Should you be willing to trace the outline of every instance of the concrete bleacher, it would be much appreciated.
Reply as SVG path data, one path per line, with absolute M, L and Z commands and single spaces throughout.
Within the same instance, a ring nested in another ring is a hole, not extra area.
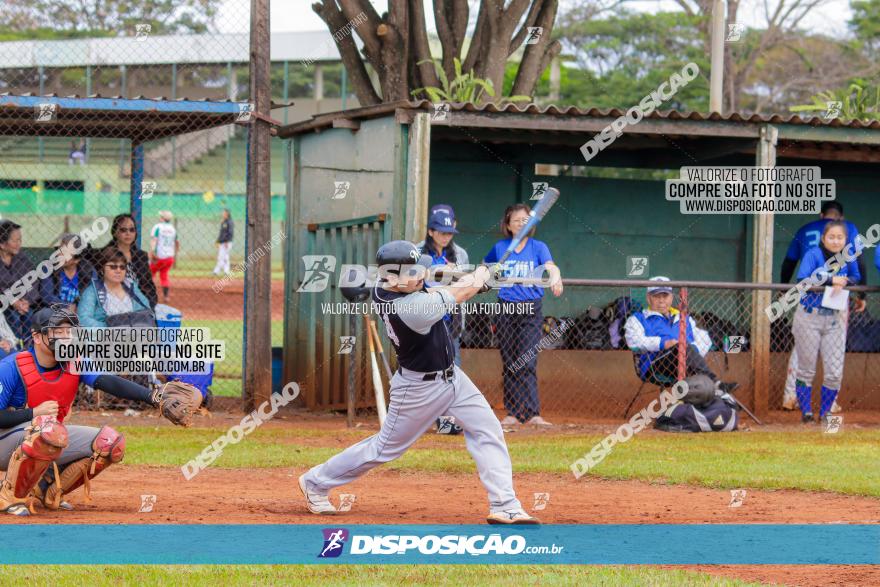
M 4 137 L 0 142 L 0 156 L 7 162 L 17 161 L 31 163 L 40 160 L 40 139 L 36 137 Z M 42 138 L 42 161 L 48 163 L 62 163 L 67 164 L 72 143 L 76 139 L 70 138 L 48 138 Z M 123 152 L 126 147 L 119 139 L 89 139 L 89 155 L 91 159 L 109 159 L 114 162 L 119 159 L 121 148 Z

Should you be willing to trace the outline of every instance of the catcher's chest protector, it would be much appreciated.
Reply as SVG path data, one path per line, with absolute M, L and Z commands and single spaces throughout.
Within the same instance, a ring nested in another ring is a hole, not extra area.
M 57 420 L 63 422 L 75 398 L 80 379 L 78 375 L 74 375 L 62 370 L 59 376 L 51 380 L 45 379 L 39 371 L 33 356 L 30 351 L 24 351 L 16 354 L 16 365 L 26 391 L 28 407 L 34 408 L 46 401 L 55 400 L 59 405 Z

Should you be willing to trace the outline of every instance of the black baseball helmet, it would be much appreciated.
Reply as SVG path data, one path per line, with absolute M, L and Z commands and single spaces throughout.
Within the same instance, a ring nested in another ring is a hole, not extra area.
M 49 335 L 49 329 L 65 326 L 69 326 L 75 328 L 79 328 L 79 321 L 77 315 L 69 311 L 69 307 L 64 304 L 54 304 L 51 306 L 40 310 L 33 314 L 31 321 L 31 328 L 32 332 Z M 49 347 L 54 351 L 56 338 L 49 336 Z
M 390 273 L 399 275 L 401 271 L 420 271 L 417 267 L 429 268 L 432 264 L 431 256 L 422 254 L 418 247 L 409 241 L 401 240 L 389 242 L 381 246 L 377 252 L 376 257 L 376 262 L 380 267 L 390 265 L 399 267 L 386 269 L 386 273 Z

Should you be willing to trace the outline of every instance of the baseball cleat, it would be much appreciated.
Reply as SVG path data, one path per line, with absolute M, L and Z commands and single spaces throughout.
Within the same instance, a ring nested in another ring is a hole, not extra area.
M 834 414 L 842 412 L 842 408 L 839 405 L 835 399 L 830 409 L 830 413 Z
M 300 488 L 307 501 L 307 506 L 310 512 L 316 514 L 334 514 L 338 511 L 330 502 L 326 494 L 320 494 L 308 490 L 306 484 L 305 475 L 301 475 L 298 481 Z
M 541 523 L 538 519 L 530 515 L 522 509 L 516 509 L 490 513 L 486 520 L 490 524 L 523 525 L 536 525 Z
M 792 411 L 798 409 L 797 399 L 795 394 L 789 394 L 785 393 L 783 399 L 782 408 L 783 410 Z
M 812 423 L 814 419 L 814 415 L 811 411 L 806 413 L 802 414 L 802 422 L 805 423 Z
M 13 504 L 5 510 L 7 514 L 18 516 L 30 516 L 31 514 L 27 506 L 23 504 Z
M 508 415 L 500 422 L 502 426 L 515 426 L 520 424 L 519 420 L 512 416 Z

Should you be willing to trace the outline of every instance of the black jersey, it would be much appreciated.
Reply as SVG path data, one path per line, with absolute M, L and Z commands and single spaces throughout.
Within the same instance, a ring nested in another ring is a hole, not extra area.
M 377 305 L 379 314 L 385 326 L 387 334 L 395 349 L 399 364 L 406 369 L 419 372 L 431 372 L 445 370 L 453 364 L 454 351 L 451 338 L 443 318 L 455 302 L 447 292 L 428 293 L 425 289 L 409 294 L 387 290 L 378 285 L 372 291 L 372 299 Z

